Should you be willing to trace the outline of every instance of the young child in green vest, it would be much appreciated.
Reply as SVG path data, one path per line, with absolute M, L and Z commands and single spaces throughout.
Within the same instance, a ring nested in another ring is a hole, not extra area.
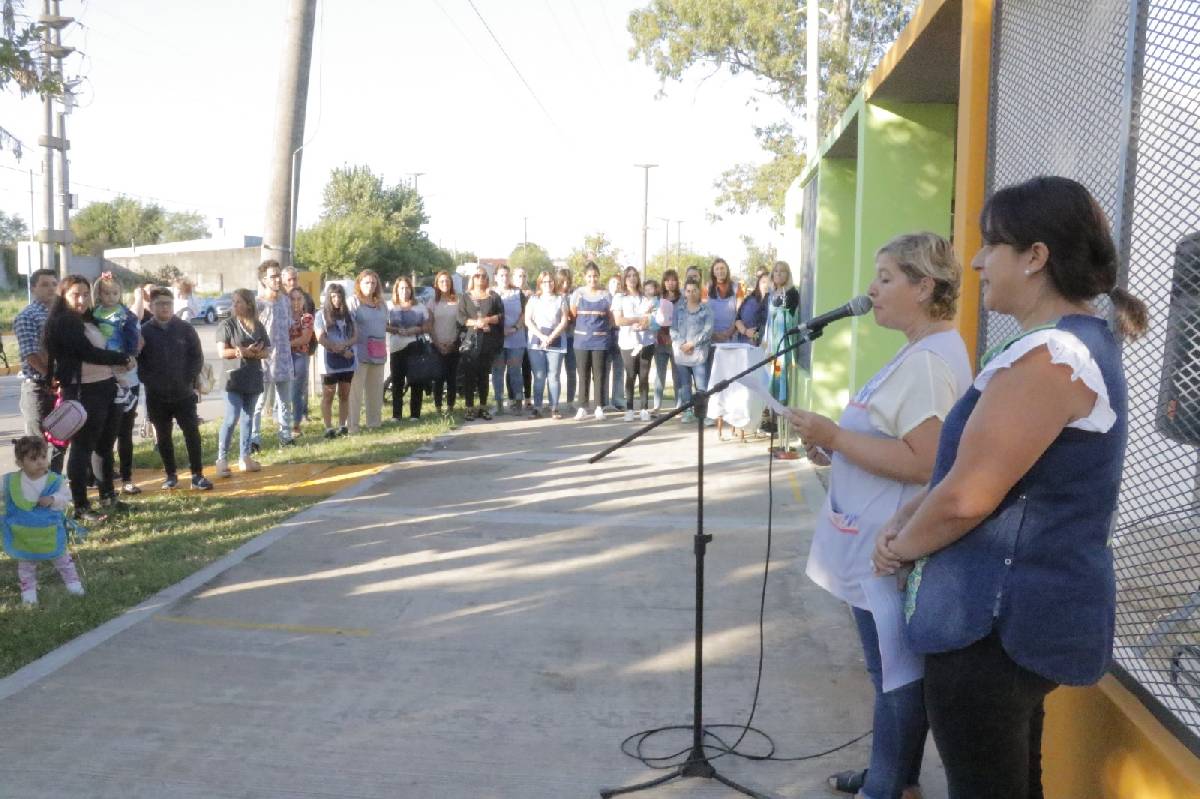
M 34 436 L 25 436 L 13 440 L 15 459 L 19 469 L 3 478 L 4 512 L 2 524 L 3 546 L 7 553 L 16 560 L 22 603 L 28 606 L 37 605 L 37 561 L 50 560 L 62 578 L 69 593 L 76 595 L 85 594 L 74 561 L 66 548 L 67 538 L 65 510 L 72 497 L 67 482 L 60 474 L 50 471 L 47 445 L 44 439 Z

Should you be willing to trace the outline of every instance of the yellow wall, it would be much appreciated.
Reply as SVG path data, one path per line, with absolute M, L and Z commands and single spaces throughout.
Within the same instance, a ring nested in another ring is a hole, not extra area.
M 1155 720 L 1148 710 L 1112 676 L 1106 676 L 1099 685 L 1088 688 L 1060 688 L 1051 693 L 1047 701 L 1047 714 L 1043 748 L 1044 782 L 1046 799 L 1200 799 L 1200 760 Z

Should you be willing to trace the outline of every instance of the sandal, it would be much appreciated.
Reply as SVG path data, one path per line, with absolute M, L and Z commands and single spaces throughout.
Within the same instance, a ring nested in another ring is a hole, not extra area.
M 835 791 L 848 794 L 855 795 L 861 790 L 866 781 L 867 769 L 858 771 L 848 770 L 832 775 L 827 779 L 828 786 Z
M 478 418 L 485 420 L 492 420 L 493 416 L 488 410 L 484 409 L 478 413 Z

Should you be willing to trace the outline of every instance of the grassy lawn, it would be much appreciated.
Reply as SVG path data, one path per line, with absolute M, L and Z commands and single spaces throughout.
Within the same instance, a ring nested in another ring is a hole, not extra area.
M 68 596 L 50 564 L 39 566 L 39 606 L 31 610 L 21 606 L 13 562 L 0 553 L 0 676 L 10 673 L 66 642 L 112 618 L 199 569 L 321 498 L 309 496 L 232 497 L 181 490 L 161 493 L 152 490 L 130 499 L 131 512 L 92 530 L 86 541 L 74 548 L 88 595 L 81 598 Z M 334 462 L 347 464 L 392 462 L 409 454 L 431 438 L 449 430 L 456 421 L 432 414 L 418 423 L 405 423 L 333 441 L 322 440 L 318 424 L 305 426 L 304 445 L 284 450 L 270 445 L 260 458 L 266 463 Z M 149 442 L 143 441 L 136 446 L 135 459 L 138 466 L 155 468 L 161 465 Z M 205 460 L 210 465 L 215 455 L 217 422 L 204 425 Z M 175 443 L 179 459 L 186 464 L 182 440 Z

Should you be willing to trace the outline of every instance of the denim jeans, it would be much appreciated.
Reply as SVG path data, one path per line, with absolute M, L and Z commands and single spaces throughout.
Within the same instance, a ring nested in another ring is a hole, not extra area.
M 624 388 L 624 369 L 620 348 L 610 348 L 606 351 L 607 363 L 604 374 L 603 395 L 599 404 L 609 406 L 619 409 L 624 409 L 625 405 Z
M 664 395 L 668 365 L 672 379 L 672 383 L 675 388 L 676 398 L 676 408 L 680 404 L 679 387 L 680 381 L 674 361 L 672 349 L 668 348 L 657 347 L 654 354 L 655 373 L 654 390 L 654 405 L 656 409 L 661 408 Z
M 263 409 L 269 394 L 274 393 L 274 411 L 279 433 L 279 439 L 282 444 L 292 440 L 291 425 L 292 421 L 291 406 L 291 394 L 294 381 L 289 380 L 266 384 L 264 392 L 258 396 L 254 409 L 251 440 L 261 446 L 262 440 L 262 431 L 261 422 Z
M 498 405 L 502 405 L 505 394 L 504 389 L 507 381 L 508 392 L 515 403 L 520 404 L 524 399 L 522 372 L 521 373 L 526 347 L 505 347 L 497 353 L 493 362 L 491 372 L 492 392 Z
M 870 612 L 859 608 L 852 608 L 863 649 L 867 669 L 875 690 L 872 748 L 866 780 L 861 793 L 867 799 L 899 799 L 904 788 L 919 783 L 921 765 L 928 728 L 925 712 L 922 680 L 917 680 L 888 692 L 882 691 L 882 662 L 877 631 L 873 616 Z
M 560 371 L 565 353 L 561 352 L 529 349 L 528 354 L 533 373 L 532 397 L 535 408 L 541 408 L 547 381 L 549 385 L 549 403 L 552 410 L 556 410 L 559 404 L 560 394 Z
M 260 394 L 255 394 L 227 391 L 225 395 L 225 403 L 224 416 L 218 438 L 218 460 L 227 460 L 230 449 L 233 427 L 238 424 L 240 416 L 239 459 L 249 457 L 255 407 Z
M 310 358 L 306 353 L 292 352 L 294 375 L 293 387 L 291 392 L 292 422 L 293 426 L 300 426 L 307 416 L 309 407 L 309 392 L 308 377 Z
M 678 379 L 677 386 L 678 402 L 682 404 L 691 401 L 693 392 L 692 383 L 694 378 L 696 390 L 704 390 L 707 386 L 707 370 L 706 363 L 702 361 L 694 365 L 676 364 L 676 370 L 675 375 Z

